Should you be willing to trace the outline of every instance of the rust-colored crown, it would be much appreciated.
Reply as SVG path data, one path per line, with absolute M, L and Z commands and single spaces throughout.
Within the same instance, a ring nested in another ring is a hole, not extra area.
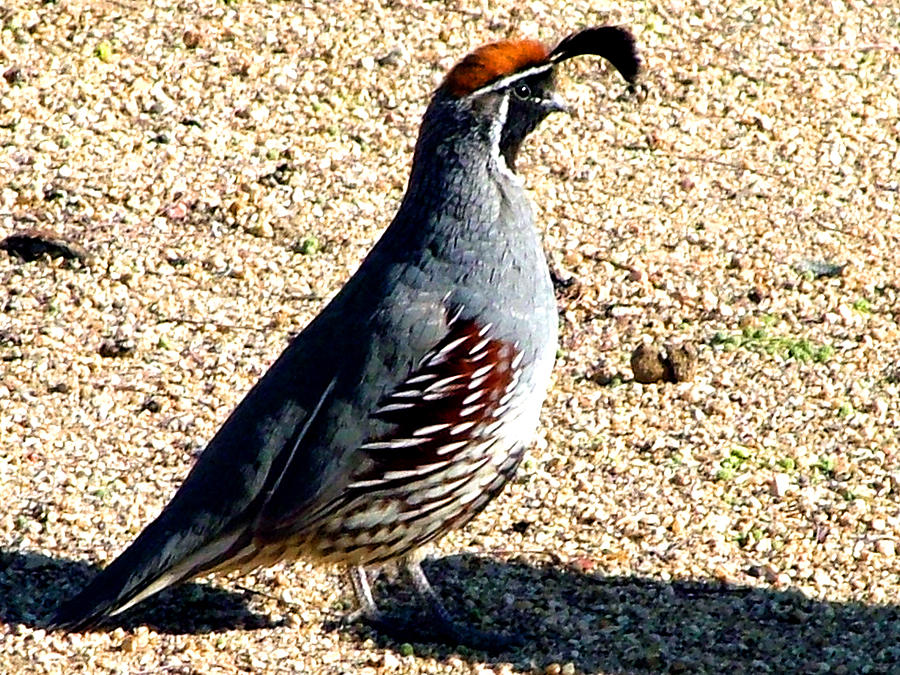
M 464 97 L 498 79 L 515 73 L 523 69 L 540 65 L 546 62 L 549 55 L 549 49 L 539 41 L 528 39 L 511 39 L 484 45 L 470 53 L 452 68 L 440 87 L 456 98 Z
M 573 57 L 588 54 L 604 57 L 619 71 L 632 88 L 635 83 L 641 64 L 632 34 L 625 28 L 617 26 L 602 26 L 586 28 L 571 34 L 561 41 L 551 50 L 542 43 L 531 39 L 510 39 L 485 45 L 471 52 L 451 69 L 439 88 L 457 98 L 465 97 L 499 79 L 513 75 L 518 72 L 544 66 L 548 68 Z

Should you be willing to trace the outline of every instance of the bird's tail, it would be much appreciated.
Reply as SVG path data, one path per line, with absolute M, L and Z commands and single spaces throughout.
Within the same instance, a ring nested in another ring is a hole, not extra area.
M 222 534 L 204 544 L 196 530 L 173 529 L 168 526 L 171 519 L 164 513 L 146 528 L 128 548 L 74 597 L 60 605 L 50 622 L 49 628 L 77 631 L 95 627 L 106 618 L 117 614 L 165 588 L 212 570 L 233 557 L 247 545 L 246 529 L 240 528 Z

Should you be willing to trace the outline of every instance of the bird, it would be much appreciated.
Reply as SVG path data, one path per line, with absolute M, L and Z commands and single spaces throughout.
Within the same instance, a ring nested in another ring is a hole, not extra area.
M 379 609 L 371 589 L 371 577 L 388 564 L 404 569 L 426 606 L 435 639 L 477 645 L 482 635 L 452 618 L 421 568 L 423 546 L 464 525 L 497 496 L 516 471 L 535 432 L 557 351 L 558 310 L 547 262 L 516 160 L 524 140 L 549 114 L 569 110 L 556 90 L 557 65 L 575 56 L 594 55 L 608 59 L 633 90 L 641 65 L 633 34 L 623 26 L 592 26 L 572 33 L 551 47 L 535 39 L 511 38 L 478 47 L 455 64 L 434 91 L 422 119 L 407 186 L 396 215 L 346 284 L 293 340 L 235 408 L 204 449 L 169 503 L 119 556 L 54 613 L 48 627 L 78 632 L 96 627 L 165 588 L 210 573 L 248 572 L 258 567 L 301 559 L 345 568 L 360 608 L 352 615 L 378 628 L 396 625 Z

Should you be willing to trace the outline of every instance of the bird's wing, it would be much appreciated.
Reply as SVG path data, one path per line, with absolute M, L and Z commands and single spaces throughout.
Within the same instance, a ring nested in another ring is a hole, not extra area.
M 493 325 L 464 315 L 464 307 L 445 308 L 443 325 L 427 351 L 410 366 L 399 380 L 394 380 L 366 410 L 370 423 L 362 426 L 366 433 L 355 452 L 348 453 L 332 492 L 324 492 L 314 505 L 298 499 L 294 485 L 302 480 L 306 466 L 286 466 L 284 475 L 267 500 L 253 529 L 259 542 L 273 541 L 315 527 L 340 508 L 364 493 L 400 494 L 452 464 L 479 438 L 490 438 L 507 408 L 520 375 L 522 355 L 517 344 L 492 336 Z M 427 508 L 428 504 L 417 504 L 417 509 Z M 471 461 L 488 461 L 480 456 Z

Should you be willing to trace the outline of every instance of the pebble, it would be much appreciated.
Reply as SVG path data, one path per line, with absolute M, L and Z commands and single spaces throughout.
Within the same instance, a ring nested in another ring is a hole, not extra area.
M 790 486 L 791 480 L 790 475 L 783 473 L 775 473 L 771 479 L 769 485 L 772 496 L 779 498 L 785 496 Z
M 642 343 L 633 352 L 631 358 L 631 366 L 634 378 L 637 382 L 645 384 L 657 383 L 663 381 L 666 374 L 666 369 L 664 361 L 664 353 L 656 346 L 646 343 Z
M 885 538 L 875 541 L 875 550 L 880 554 L 886 557 L 891 558 L 895 556 L 896 552 L 896 546 L 894 540 Z
M 664 363 L 666 380 L 670 382 L 686 382 L 694 379 L 697 371 L 698 359 L 696 350 L 691 344 L 668 344 L 665 349 Z

